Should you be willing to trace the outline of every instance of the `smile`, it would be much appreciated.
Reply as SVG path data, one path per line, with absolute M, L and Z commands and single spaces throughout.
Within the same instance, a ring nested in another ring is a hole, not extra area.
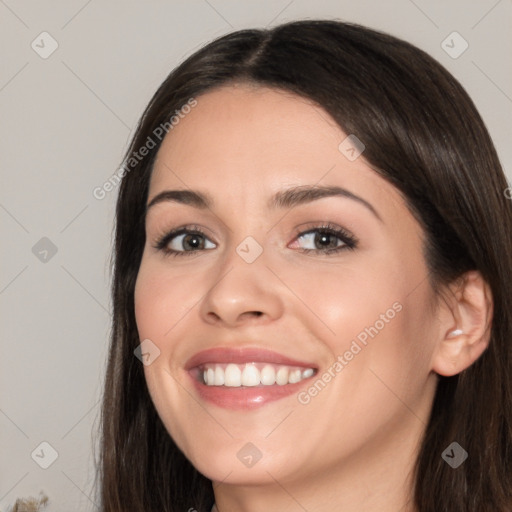
M 310 363 L 293 359 L 273 351 L 252 347 L 237 348 L 229 347 L 217 347 L 199 352 L 189 359 L 185 365 L 185 369 L 199 398 L 205 402 L 227 409 L 240 410 L 249 410 L 300 392 L 306 381 L 314 377 L 318 371 L 318 367 L 314 363 Z
M 312 376 L 316 373 L 314 368 L 304 368 L 282 365 L 249 362 L 244 364 L 225 363 L 207 364 L 200 368 L 199 375 L 202 379 L 203 384 L 210 386 L 219 386 L 240 388 L 241 387 L 247 387 L 266 386 L 294 384 Z

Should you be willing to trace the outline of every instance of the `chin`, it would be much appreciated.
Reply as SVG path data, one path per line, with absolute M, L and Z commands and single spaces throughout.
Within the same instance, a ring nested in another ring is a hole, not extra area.
M 202 474 L 211 480 L 231 485 L 249 485 L 275 483 L 275 479 L 286 479 L 286 474 L 282 471 L 289 463 L 290 458 L 281 450 L 277 458 L 275 454 L 269 456 L 250 442 L 238 441 L 233 441 L 225 446 L 212 449 L 205 449 L 196 443 L 194 443 L 197 453 L 186 455 L 196 469 Z M 287 473 L 293 468 L 288 467 Z

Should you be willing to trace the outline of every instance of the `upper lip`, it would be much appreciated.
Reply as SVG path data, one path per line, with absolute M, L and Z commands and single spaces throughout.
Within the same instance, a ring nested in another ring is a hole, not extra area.
M 185 369 L 188 370 L 206 363 L 230 363 L 241 364 L 249 362 L 259 362 L 316 369 L 318 367 L 312 363 L 296 360 L 270 350 L 251 347 L 245 348 L 217 347 L 198 352 L 186 361 Z

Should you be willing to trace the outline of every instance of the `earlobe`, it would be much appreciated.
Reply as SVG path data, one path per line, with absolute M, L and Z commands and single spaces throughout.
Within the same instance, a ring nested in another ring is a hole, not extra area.
M 448 291 L 451 292 L 443 312 L 439 340 L 434 354 L 432 370 L 442 376 L 453 376 L 468 368 L 481 356 L 488 346 L 490 341 L 493 307 L 492 294 L 489 286 L 478 271 L 469 271 Z

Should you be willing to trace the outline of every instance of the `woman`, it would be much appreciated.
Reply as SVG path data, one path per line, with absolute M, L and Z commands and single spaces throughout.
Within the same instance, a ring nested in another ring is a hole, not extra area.
M 377 31 L 342 22 L 314 20 L 287 23 L 269 30 L 242 30 L 220 38 L 196 52 L 170 74 L 153 97 L 140 122 L 124 162 L 116 215 L 113 329 L 103 403 L 101 462 L 101 498 L 103 511 L 247 511 L 290 510 L 504 512 L 512 507 L 512 427 L 511 342 L 512 222 L 510 204 L 504 194 L 507 183 L 488 132 L 475 107 L 459 83 L 428 55 L 407 43 Z

